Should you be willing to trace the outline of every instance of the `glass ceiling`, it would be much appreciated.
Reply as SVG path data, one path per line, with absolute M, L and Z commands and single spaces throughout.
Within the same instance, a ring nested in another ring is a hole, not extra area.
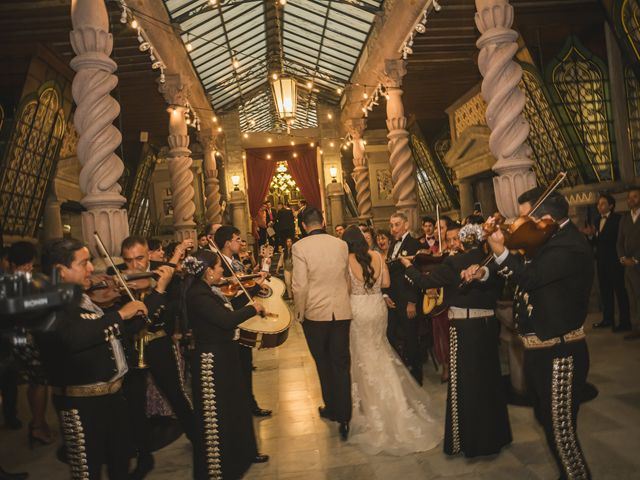
M 271 131 L 286 130 L 286 125 L 278 118 L 270 87 L 271 73 L 285 74 L 295 77 L 298 84 L 298 100 L 296 116 L 292 129 L 317 127 L 317 101 L 335 104 L 339 102 L 342 90 L 350 78 L 383 0 L 288 0 L 282 7 L 279 0 L 163 0 L 171 19 L 181 33 L 185 45 L 191 44 L 189 55 L 216 112 L 220 114 L 238 107 L 242 131 Z

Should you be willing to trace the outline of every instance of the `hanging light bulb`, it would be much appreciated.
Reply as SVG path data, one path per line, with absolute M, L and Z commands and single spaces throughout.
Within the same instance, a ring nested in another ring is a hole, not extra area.
M 297 158 L 297 153 L 294 152 L 293 155 L 294 158 Z
M 312 89 L 313 87 L 313 83 L 310 81 L 309 80 L 306 84 L 306 85 L 308 89 Z
M 270 143 L 272 143 L 272 139 L 270 136 L 268 139 L 267 137 L 267 142 Z
M 193 50 L 193 46 L 189 40 L 188 40 L 186 44 L 186 48 L 187 52 L 191 52 Z
M 363 98 L 366 99 L 370 98 L 369 97 L 367 93 L 365 91 L 363 94 Z
M 314 148 L 315 147 L 315 143 L 313 142 L 311 142 L 310 145 L 311 148 Z
M 332 141 L 333 142 L 330 142 L 329 146 L 333 148 L 335 145 L 336 144 Z
M 217 131 L 220 133 L 221 131 L 222 133 L 222 127 L 218 127 Z
M 340 95 L 342 94 L 343 90 L 342 88 L 338 87 L 336 90 L 337 94 Z
M 213 122 L 216 123 L 218 122 L 218 120 L 217 116 L 213 116 L 212 119 Z
M 240 62 L 235 54 L 234 54 L 232 58 L 232 64 L 234 69 L 238 69 L 240 66 Z
M 253 126 L 257 125 L 256 124 L 256 121 L 253 119 L 250 120 L 250 125 Z
M 246 140 L 249 136 L 248 133 L 244 133 L 243 136 Z
M 132 19 L 131 23 L 131 27 L 135 29 L 137 29 L 139 25 L 137 20 L 135 19 L 136 18 Z
M 271 159 L 271 155 L 269 154 L 267 154 L 266 157 L 267 159 Z
M 278 78 L 278 74 L 274 72 L 271 76 L 273 80 L 277 80 Z
M 292 140 L 290 143 L 292 147 L 293 146 L 295 145 L 295 141 Z
M 327 117 L 330 121 L 333 117 L 334 116 L 330 113 L 329 114 L 328 112 Z

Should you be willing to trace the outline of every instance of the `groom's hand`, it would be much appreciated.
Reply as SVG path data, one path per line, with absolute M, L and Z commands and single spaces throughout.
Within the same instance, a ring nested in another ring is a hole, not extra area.
M 385 295 L 384 299 L 389 309 L 394 309 L 396 308 L 396 304 L 395 303 L 390 297 L 386 296 Z
M 408 320 L 409 319 L 412 319 L 416 317 L 417 316 L 416 305 L 415 303 L 411 303 L 411 302 L 407 304 L 407 310 L 406 308 Z

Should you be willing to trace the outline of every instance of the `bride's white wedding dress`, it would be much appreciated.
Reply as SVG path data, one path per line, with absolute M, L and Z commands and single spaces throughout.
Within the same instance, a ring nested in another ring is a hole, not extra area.
M 356 278 L 349 267 L 351 282 L 351 293 L 352 319 L 350 330 L 350 343 L 353 410 L 349 442 L 357 445 L 367 454 L 373 455 L 383 452 L 395 455 L 400 455 L 429 450 L 437 446 L 443 437 L 441 422 L 429 413 L 430 403 L 427 393 L 416 383 L 386 338 L 387 318 L 387 307 L 380 288 L 382 273 L 371 289 L 365 289 L 363 281 Z

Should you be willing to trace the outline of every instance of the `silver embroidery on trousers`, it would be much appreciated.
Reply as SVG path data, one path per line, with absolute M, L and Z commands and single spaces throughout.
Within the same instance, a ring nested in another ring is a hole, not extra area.
M 456 327 L 451 326 L 449 327 L 450 347 L 450 377 L 449 379 L 450 393 L 452 436 L 452 454 L 460 453 L 461 447 L 459 425 L 458 398 L 457 357 L 458 343 Z
M 561 462 L 568 479 L 573 480 L 584 480 L 588 479 L 586 464 L 582 453 L 577 443 L 577 439 L 572 421 L 572 387 L 574 371 L 573 356 L 561 358 L 554 358 L 553 362 L 551 402 L 552 416 L 552 425 L 555 443 Z
M 214 357 L 213 353 L 202 353 L 200 358 L 201 382 L 205 436 L 204 443 L 208 475 L 211 480 L 222 480 L 222 475 L 219 444 L 218 417 L 217 414 L 215 385 L 213 372 L 214 368 Z
M 71 480 L 86 480 L 90 479 L 87 458 L 85 436 L 78 409 L 62 410 L 61 412 L 62 426 L 64 441 L 67 451 L 67 457 L 71 471 Z
M 184 374 L 181 361 L 180 360 L 180 354 L 178 348 L 175 344 L 172 347 L 176 363 L 176 367 L 178 372 L 179 381 L 181 392 L 184 397 L 193 411 L 193 406 L 192 401 L 185 389 Z

